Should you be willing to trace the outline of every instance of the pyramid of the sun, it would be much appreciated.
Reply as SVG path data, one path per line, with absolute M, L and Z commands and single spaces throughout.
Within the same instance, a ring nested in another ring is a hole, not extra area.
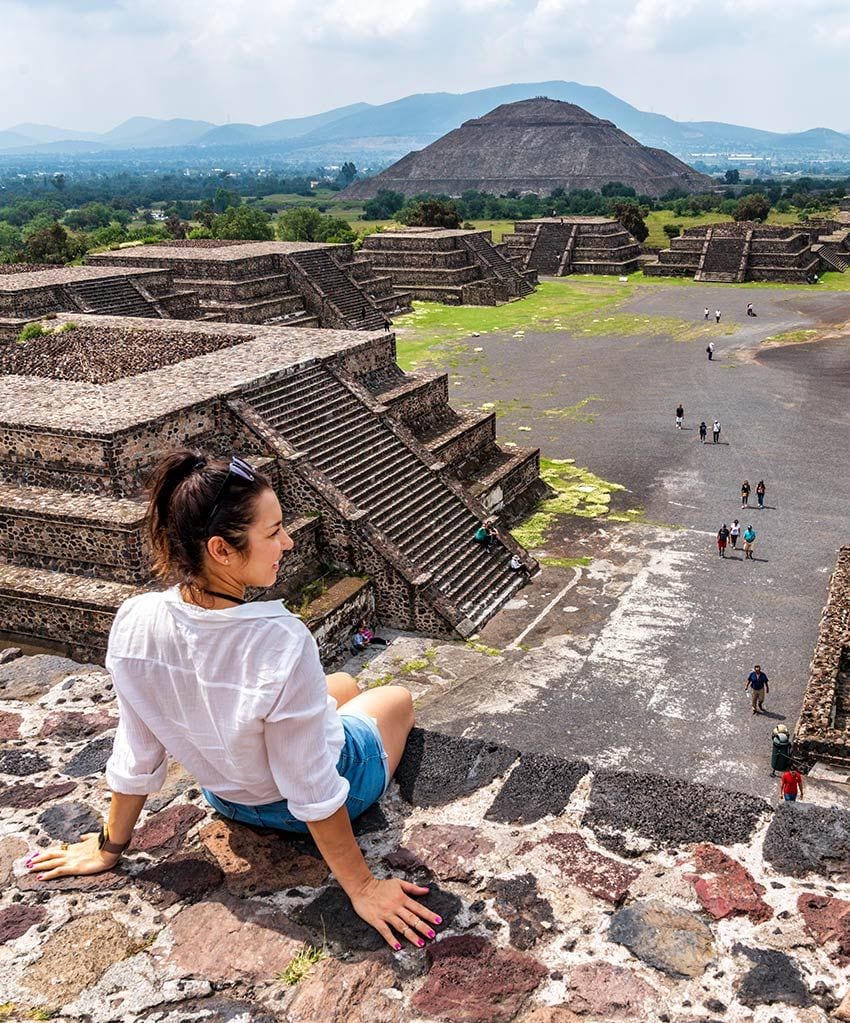
M 471 189 L 499 195 L 513 190 L 548 195 L 554 188 L 598 190 L 612 180 L 634 187 L 639 195 L 661 196 L 673 189 L 699 193 L 712 187 L 714 182 L 663 150 L 645 147 L 607 120 L 599 119 L 576 105 L 545 98 L 536 98 L 499 106 L 483 117 L 468 121 L 422 150 L 411 153 L 378 175 L 353 184 L 342 194 L 353 199 L 369 199 L 383 189 L 397 191 L 409 196 L 426 193 L 456 196 Z

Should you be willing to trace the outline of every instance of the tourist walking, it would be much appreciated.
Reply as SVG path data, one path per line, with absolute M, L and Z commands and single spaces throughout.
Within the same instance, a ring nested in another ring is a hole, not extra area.
M 699 435 L 701 443 L 704 444 L 706 443 L 707 433 L 707 425 L 705 421 L 701 421 L 699 428 Z
M 714 352 L 714 346 L 713 342 L 709 342 L 706 348 L 706 352 L 708 357 L 708 361 L 712 361 Z
M 730 537 L 730 541 L 732 549 L 737 549 L 737 542 L 741 532 L 741 528 L 738 519 L 734 519 L 729 531 Z
M 794 768 L 790 767 L 782 774 L 780 785 L 780 796 L 785 801 L 797 801 L 798 798 L 803 799 L 803 783 L 801 773 Z
M 680 402 L 676 409 L 676 425 L 677 429 L 682 429 L 684 416 L 684 411 L 683 407 Z
M 706 321 L 709 320 L 710 315 L 710 311 L 708 306 L 704 307 L 704 318 Z
M 725 553 L 729 536 L 729 530 L 725 522 L 718 531 L 716 541 L 719 555 L 721 558 L 725 558 Z
M 743 547 L 746 560 L 753 560 L 753 548 L 756 537 L 756 532 L 751 525 L 748 525 L 743 534 Z
M 713 444 L 718 444 L 721 431 L 721 425 L 719 420 L 715 419 L 713 423 L 712 431 L 713 435 Z
M 764 710 L 764 702 L 765 696 L 769 691 L 769 680 L 765 673 L 761 670 L 760 665 L 756 664 L 747 679 L 744 689 L 745 693 L 749 688 L 751 695 L 752 714 L 756 714 Z
M 757 484 L 756 489 L 756 493 L 758 505 L 758 509 L 764 509 L 764 500 L 766 489 L 764 481 L 760 480 Z
M 780 723 L 774 729 L 772 735 L 771 768 L 771 776 L 775 777 L 776 770 L 783 772 L 791 766 L 791 743 L 788 728 L 784 723 Z
M 718 325 L 721 319 L 721 311 L 718 309 L 716 309 L 715 314 L 715 320 Z
M 170 588 L 133 595 L 120 606 L 110 631 L 106 663 L 118 700 L 119 724 L 105 772 L 111 795 L 108 816 L 99 833 L 37 851 L 25 863 L 41 880 L 111 871 L 133 839 L 133 830 L 148 795 L 158 792 L 166 781 L 170 753 L 193 778 L 208 804 L 231 821 L 310 836 L 359 917 L 398 952 L 404 939 L 421 948 L 441 919 L 413 897 L 427 895 L 428 889 L 401 879 L 374 876 L 357 843 L 350 822 L 381 798 L 404 752 L 415 717 L 410 693 L 401 686 L 383 686 L 362 692 L 350 674 L 324 674 L 316 641 L 303 622 L 278 600 L 247 600 L 247 590 L 274 586 L 282 560 L 294 547 L 282 524 L 283 513 L 271 482 L 242 459 L 221 460 L 184 448 L 165 457 L 152 476 L 146 523 L 156 576 Z
M 748 507 L 749 496 L 751 491 L 751 488 L 748 480 L 744 480 L 741 486 L 741 507 L 744 508 Z

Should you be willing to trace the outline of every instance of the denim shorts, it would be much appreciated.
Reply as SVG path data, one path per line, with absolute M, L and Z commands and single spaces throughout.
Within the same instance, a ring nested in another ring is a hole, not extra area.
M 344 707 L 340 713 L 346 738 L 337 763 L 337 772 L 349 781 L 349 793 L 345 805 L 350 818 L 354 820 L 376 802 L 385 792 L 390 779 L 388 762 L 376 720 L 367 714 L 359 712 L 347 712 Z M 286 800 L 260 805 L 250 805 L 235 803 L 202 788 L 206 801 L 218 812 L 229 819 L 250 825 L 309 835 L 308 826 L 289 812 Z

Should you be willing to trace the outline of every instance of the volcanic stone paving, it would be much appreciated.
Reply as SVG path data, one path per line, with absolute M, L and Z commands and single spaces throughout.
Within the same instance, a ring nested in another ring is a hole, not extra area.
M 455 356 L 453 399 L 469 408 L 495 402 L 504 441 L 540 446 L 542 458 L 567 458 L 628 489 L 612 499 L 620 509 L 642 508 L 650 526 L 570 518 L 545 554 L 590 557 L 589 567 L 548 569 L 482 632 L 483 642 L 500 650 L 522 636 L 521 649 L 423 708 L 422 722 L 440 730 L 508 743 L 512 746 L 704 781 L 776 799 L 777 783 L 769 774 L 770 730 L 783 719 L 792 730 L 800 709 L 819 620 L 839 547 L 847 543 L 850 476 L 842 467 L 850 416 L 847 402 L 850 362 L 847 294 L 807 291 L 646 285 L 615 313 L 635 317 L 634 336 L 604 334 L 605 310 L 589 336 L 568 331 L 487 335 L 470 341 L 469 356 Z M 740 549 L 721 561 L 714 544 L 717 528 L 735 518 L 756 528 L 755 561 L 744 561 Z M 706 338 L 674 340 L 657 316 L 704 327 L 703 306 L 723 312 L 712 363 L 705 355 Z M 762 664 L 772 682 L 765 716 L 752 716 L 742 685 L 754 662 Z M 761 346 L 767 336 L 808 327 L 837 335 L 810 345 Z M 766 509 L 741 510 L 739 494 L 742 480 L 767 481 Z M 700 445 L 697 426 L 718 417 L 722 424 L 721 445 Z M 588 421 L 565 413 L 587 398 Z M 677 403 L 685 405 L 685 430 L 674 429 Z M 525 635 L 526 628 L 550 601 L 553 608 Z M 755 303 L 757 319 L 744 315 L 748 301 Z M 837 799 L 850 794 L 836 785 Z
M 120 869 L 92 877 L 39 882 L 24 866 L 29 851 L 91 830 L 106 807 L 102 760 L 114 733 L 116 706 L 109 679 L 101 670 L 43 657 L 23 657 L 3 665 L 6 693 L 0 704 L 6 725 L 0 776 L 0 1013 L 6 1019 L 50 1018 L 93 1023 L 437 1023 L 574 1023 L 578 1021 L 817 1021 L 850 1018 L 847 972 L 850 949 L 850 813 L 803 804 L 774 809 L 755 796 L 613 771 L 590 772 L 585 763 L 519 752 L 503 745 L 416 730 L 389 793 L 355 828 L 373 870 L 430 884 L 425 902 L 444 919 L 436 942 L 394 955 L 355 914 L 310 842 L 232 824 L 206 808 L 192 779 L 173 764 L 162 792 L 151 799 Z M 289 964 L 308 943 L 325 954 L 296 985 L 284 981 Z

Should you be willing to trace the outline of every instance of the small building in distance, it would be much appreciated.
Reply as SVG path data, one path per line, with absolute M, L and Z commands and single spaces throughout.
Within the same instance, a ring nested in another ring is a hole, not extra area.
M 268 596 L 284 596 L 301 605 L 306 584 L 331 576 L 335 587 L 315 619 L 323 652 L 329 661 L 368 606 L 387 625 L 439 635 L 470 635 L 494 615 L 524 581 L 507 563 L 517 553 L 529 573 L 536 564 L 502 527 L 489 550 L 473 538 L 484 519 L 506 517 L 541 492 L 538 449 L 502 449 L 496 442 L 495 413 L 457 411 L 449 406 L 446 373 L 406 374 L 397 366 L 393 333 L 58 313 L 51 331 L 23 344 L 0 343 L 0 627 L 3 639 L 59 649 L 82 660 L 102 658 L 113 615 L 122 600 L 152 585 L 143 529 L 145 480 L 164 453 L 181 446 L 197 446 L 228 458 L 234 450 L 255 462 L 273 481 L 295 544 Z
M 441 302 L 453 305 L 494 305 L 524 297 L 532 293 L 537 282 L 537 275 L 506 256 L 498 246 L 493 245 L 490 231 L 418 227 L 378 233 L 366 237 L 361 252 L 369 259 L 377 274 L 388 275 L 397 291 L 416 299 Z
M 516 222 L 513 233 L 503 236 L 501 246 L 506 255 L 519 267 L 549 276 L 563 276 L 571 274 L 601 274 L 626 275 L 637 269 L 640 262 L 641 248 L 635 238 L 616 220 L 600 216 L 569 216 L 540 218 Z
M 643 262 L 643 273 L 654 276 L 689 276 L 698 281 L 717 283 L 740 283 L 746 281 L 773 281 L 791 283 L 813 283 L 824 270 L 845 271 L 850 263 L 850 228 L 833 221 L 803 221 L 789 226 L 766 225 L 752 222 L 723 222 L 696 226 L 671 239 L 670 247 L 661 251 L 656 261 Z
M 710 191 L 718 184 L 665 151 L 644 146 L 607 120 L 601 119 L 573 104 L 540 97 L 501 105 L 480 118 L 471 119 L 422 150 L 412 152 L 381 173 L 349 185 L 340 196 L 360 200 L 372 199 L 380 190 L 393 190 L 409 197 L 421 194 L 459 196 L 468 189 L 498 195 L 514 192 L 547 195 L 557 188 L 601 190 L 608 182 L 619 182 L 634 188 L 637 194 L 659 197 L 674 190 L 690 193 Z

